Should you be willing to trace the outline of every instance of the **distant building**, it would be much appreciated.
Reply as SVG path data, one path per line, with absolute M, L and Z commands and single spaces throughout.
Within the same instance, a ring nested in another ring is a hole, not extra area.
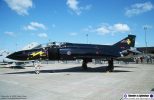
M 144 47 L 137 47 L 137 50 L 144 53 L 146 52 L 146 48 L 147 49 L 147 53 L 151 53 L 154 54 L 154 47 L 146 47 L 148 48 Z

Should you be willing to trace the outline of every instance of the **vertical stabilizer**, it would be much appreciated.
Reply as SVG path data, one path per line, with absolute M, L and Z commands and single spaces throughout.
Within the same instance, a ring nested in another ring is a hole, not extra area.
M 130 49 L 130 48 L 135 46 L 135 40 L 136 36 L 134 35 L 127 35 L 129 36 L 125 38 L 118 42 L 113 45 L 114 46 L 118 47 L 122 49 Z

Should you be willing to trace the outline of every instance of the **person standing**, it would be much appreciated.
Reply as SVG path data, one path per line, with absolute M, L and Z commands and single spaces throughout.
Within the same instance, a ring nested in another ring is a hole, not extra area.
M 40 68 L 41 66 L 39 61 L 35 62 L 35 73 L 38 74 L 40 73 Z

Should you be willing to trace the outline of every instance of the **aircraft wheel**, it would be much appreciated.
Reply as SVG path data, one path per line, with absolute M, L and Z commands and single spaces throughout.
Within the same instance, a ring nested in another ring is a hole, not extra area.
M 88 64 L 84 61 L 83 60 L 82 67 L 84 70 L 88 69 L 87 65 Z
M 114 68 L 113 59 L 109 59 L 111 60 L 108 60 L 108 64 L 107 71 L 109 72 L 113 72 Z

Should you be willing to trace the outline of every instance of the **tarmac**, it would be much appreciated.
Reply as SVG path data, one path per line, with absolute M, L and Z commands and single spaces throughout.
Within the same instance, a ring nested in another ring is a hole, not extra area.
M 111 73 L 105 72 L 105 70 L 106 64 L 88 64 L 89 68 L 87 71 L 82 70 L 81 65 L 82 64 L 66 64 L 57 63 L 53 64 L 42 64 L 42 66 L 40 70 L 40 74 L 35 74 L 35 72 L 34 67 L 27 67 L 24 69 L 15 69 L 4 67 L 4 65 L 0 65 L 0 100 L 123 100 L 125 94 L 154 94 L 154 64 L 115 64 L 115 67 L 114 72 L 109 72 Z M 154 100 L 154 98 L 150 99 L 141 99 L 144 100 Z

